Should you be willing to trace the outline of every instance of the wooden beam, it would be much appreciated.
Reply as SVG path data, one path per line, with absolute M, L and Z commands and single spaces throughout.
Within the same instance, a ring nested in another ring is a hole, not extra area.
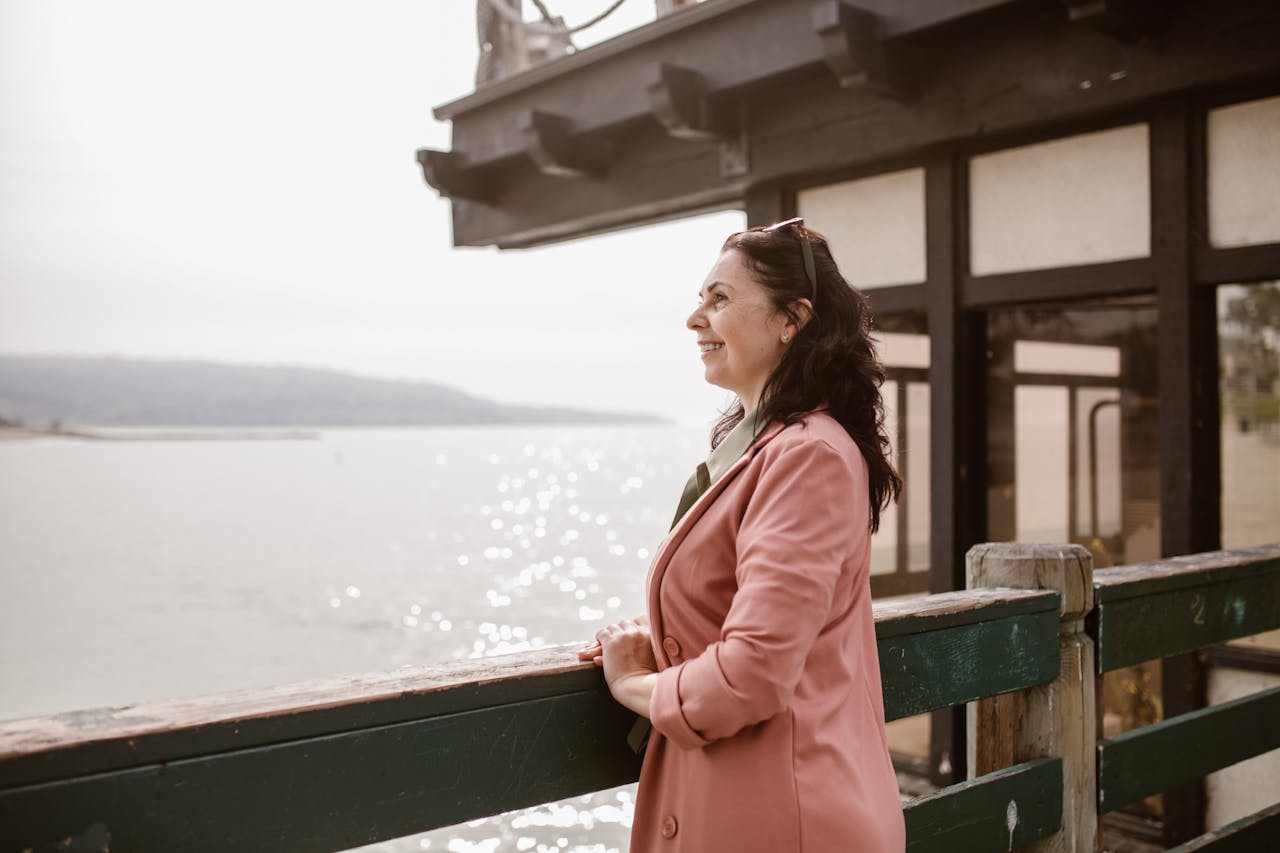
M 1107 116 L 1123 117 L 1170 93 L 1236 84 L 1280 74 L 1280 25 L 1264 0 L 1226 0 L 1216 4 L 1176 4 L 1161 37 L 1123 46 L 1029 6 L 1012 7 L 958 33 L 947 22 L 900 37 L 914 69 L 919 94 L 905 105 L 840 87 L 830 75 L 804 9 L 789 3 L 742 3 L 705 28 L 693 25 L 595 64 L 561 66 L 565 73 L 453 113 L 455 148 L 475 166 L 504 163 L 501 207 L 455 206 L 455 242 L 460 245 L 531 245 L 703 211 L 709 196 L 739 207 L 747 187 L 859 169 L 958 141 L 1036 130 L 1045 138 L 1069 131 L 1072 124 Z M 707 81 L 706 98 L 729 98 L 749 110 L 749 171 L 725 178 L 717 142 L 674 139 L 653 119 L 645 83 L 662 61 L 688 65 Z M 576 135 L 611 140 L 616 148 L 608 179 L 598 182 L 609 191 L 579 195 L 565 182 L 547 185 L 528 161 L 516 122 L 520 109 L 540 109 L 570 118 Z M 894 37 L 892 4 L 865 3 L 888 24 L 887 35 Z M 902 16 L 929 4 L 897 4 Z
M 540 108 L 571 115 L 581 131 L 593 132 L 624 128 L 649 115 L 650 107 L 644 85 L 662 62 L 688 65 L 706 77 L 708 97 L 716 98 L 768 86 L 795 76 L 826 74 L 820 38 L 813 32 L 810 5 L 787 0 L 717 0 L 630 31 L 602 43 L 497 82 L 434 110 L 436 119 L 454 122 L 454 142 L 477 164 L 521 155 L 513 137 L 514 119 L 521 111 Z M 906 4 L 896 0 L 859 0 L 858 6 L 878 19 L 882 38 L 896 41 L 1009 4 L 1012 0 L 926 0 Z
M 1275 575 L 1280 560 L 1280 543 L 1194 554 L 1099 570 L 1093 575 L 1098 603 L 1110 603 L 1178 590 L 1197 589 L 1218 584 L 1231 583 L 1249 578 Z
M 750 187 L 746 192 L 743 206 L 746 216 L 746 227 L 753 228 L 772 224 L 791 218 L 795 215 L 795 194 L 785 191 L 779 184 L 766 184 Z
M 1052 269 L 1035 270 L 968 277 L 963 288 L 965 308 L 987 308 L 1003 305 L 1020 305 L 1034 302 L 1102 298 L 1155 291 L 1154 272 L 1149 258 L 1133 259 Z
M 869 298 L 874 315 L 880 316 L 904 312 L 922 312 L 926 311 L 927 297 L 925 285 L 911 284 L 909 285 L 896 285 L 863 289 L 863 293 Z
M 887 721 L 960 704 L 983 697 L 1051 682 L 1058 675 L 1056 596 L 1042 592 L 1037 598 L 1022 601 L 1026 611 L 995 619 L 992 612 L 985 612 L 981 621 L 969 621 L 981 611 L 975 611 L 948 626 L 939 618 L 930 631 L 920 631 L 918 626 L 908 633 L 878 636 L 879 656 Z M 1009 591 L 992 591 L 993 596 L 1004 597 Z M 966 600 L 955 593 L 958 601 Z
M 1197 247 L 1194 251 L 1194 269 L 1195 279 L 1198 284 L 1211 285 L 1234 283 L 1247 283 L 1271 279 L 1280 279 L 1280 242 L 1245 247 L 1223 248 Z
M 570 120 L 564 116 L 539 110 L 531 110 L 523 115 L 520 124 L 526 152 L 542 173 L 553 177 L 586 178 L 604 174 L 608 167 L 608 149 L 603 142 L 590 143 L 573 132 Z
M 930 590 L 935 593 L 964 588 L 964 552 L 985 538 L 984 517 L 973 518 L 973 509 L 981 503 L 971 497 L 981 482 L 980 466 L 973 466 L 969 458 L 975 431 L 981 435 L 985 395 L 969 396 L 966 383 L 984 385 L 984 372 L 966 356 L 972 345 L 960 301 L 962 273 L 967 266 L 967 171 L 954 153 L 947 151 L 932 155 L 925 164 L 926 283 L 923 288 L 930 352 L 930 529 L 929 552 Z M 967 777 L 966 716 L 963 708 L 934 711 L 930 723 L 930 779 L 937 785 Z
M 638 777 L 640 759 L 626 745 L 626 735 L 635 717 L 599 690 L 498 705 L 466 712 L 147 765 L 119 771 L 85 775 L 32 786 L 0 790 L 0 847 L 6 850 L 55 849 L 57 840 L 81 836 L 96 826 L 110 836 L 110 849 L 157 852 L 251 850 L 331 851 L 389 839 L 632 782 Z
M 343 849 L 636 780 L 640 762 L 626 742 L 634 716 L 612 700 L 597 668 L 579 661 L 573 648 L 557 649 L 217 696 L 0 722 L 0 849 L 39 849 L 64 839 L 128 850 Z M 891 717 L 1041 682 L 1057 673 L 1057 595 L 1049 592 L 986 589 L 874 606 L 887 710 Z
M 1168 853 L 1252 853 L 1280 848 L 1280 802 L 1169 850 Z
M 1079 23 L 1124 42 L 1132 42 L 1158 29 L 1164 9 L 1152 0 L 1065 0 L 1069 18 L 1074 23 Z
M 1220 505 L 1217 329 L 1214 292 L 1193 286 L 1191 232 L 1196 218 L 1192 160 L 1204 157 L 1201 129 L 1193 125 L 1188 105 L 1182 98 L 1159 109 L 1150 124 L 1151 260 L 1155 275 L 1159 324 L 1157 346 L 1159 414 L 1160 526 L 1162 558 L 1216 549 L 1220 544 Z M 1165 659 L 1161 665 L 1162 712 L 1167 718 L 1203 707 L 1207 699 L 1203 667 L 1193 654 Z M 1164 798 L 1165 844 L 1170 847 L 1204 832 L 1205 795 L 1203 783 L 1196 780 L 1183 789 L 1169 792 Z
M 908 97 L 910 88 L 899 58 L 892 54 L 883 37 L 883 25 L 876 14 L 842 0 L 827 0 L 812 8 L 812 29 L 820 37 L 824 62 L 842 87 L 866 88 L 898 100 Z
M 953 853 L 958 850 L 997 850 L 1018 848 L 1056 833 L 1062 824 L 1063 771 L 1061 758 L 1044 758 L 1020 764 L 951 786 L 935 793 L 914 799 L 904 807 L 908 853 Z M 858 846 L 851 842 L 850 850 Z
M 658 67 L 656 79 L 648 84 L 647 88 L 652 114 L 673 138 L 700 141 L 721 140 L 736 132 L 738 128 L 731 128 L 725 116 L 713 109 L 707 98 L 708 86 L 705 77 L 695 70 L 671 63 L 663 62 Z
M 505 702 L 527 701 L 600 688 L 599 672 L 578 660 L 571 650 L 549 649 L 450 664 L 411 667 L 354 677 L 314 680 L 275 687 L 64 713 L 45 717 L 0 721 L 0 788 L 31 785 L 55 779 L 179 760 L 205 754 L 255 748 L 282 741 L 325 736 L 367 727 L 390 726 L 426 717 L 462 713 Z
M 1098 807 L 1100 813 L 1110 812 L 1150 795 L 1161 792 L 1280 746 L 1280 686 L 1234 700 L 1198 710 L 1118 735 L 1098 743 Z
M 496 705 L 604 690 L 599 670 L 578 660 L 573 647 L 547 649 L 442 665 L 410 667 L 358 677 L 320 680 L 280 686 L 0 722 L 0 788 L 21 787 L 79 775 L 107 772 L 296 740 L 301 740 L 467 712 Z M 879 639 L 903 649 L 910 634 L 931 635 L 921 648 L 936 647 L 946 631 L 968 629 L 989 622 L 1032 620 L 1056 609 L 1056 598 L 1049 593 L 985 590 L 873 605 Z M 984 676 L 960 672 L 946 680 L 951 685 Z M 906 687 L 911 697 L 929 689 L 927 683 Z
M 1093 559 L 1089 551 L 1079 544 L 986 543 L 973 547 L 966 556 L 969 588 L 994 586 L 1054 590 L 1059 594 L 1060 606 L 1057 613 L 1059 669 L 1051 683 L 1040 688 L 981 699 L 969 706 L 968 765 L 971 773 L 980 774 L 1011 763 L 1061 756 L 1063 781 L 1061 833 L 1032 849 L 1032 853 L 1094 850 L 1097 837 L 1097 783 L 1095 748 L 1098 728 L 1092 641 L 1084 632 L 1084 616 L 1094 608 Z
M 462 156 L 452 152 L 421 148 L 417 153 L 417 159 L 422 170 L 424 180 L 442 196 L 450 199 L 490 203 L 497 197 L 497 189 L 493 183 L 480 177 L 474 169 L 468 170 Z
M 1144 564 L 1096 573 L 1097 608 L 1091 619 L 1091 630 L 1098 644 L 1098 674 L 1146 661 L 1159 659 L 1280 627 L 1280 546 L 1266 546 L 1237 552 L 1224 552 L 1238 557 L 1251 551 L 1264 559 L 1232 566 L 1223 565 L 1196 572 L 1194 560 L 1203 559 L 1207 568 L 1214 566 L 1215 554 L 1196 555 L 1177 573 L 1168 572 L 1163 563 Z

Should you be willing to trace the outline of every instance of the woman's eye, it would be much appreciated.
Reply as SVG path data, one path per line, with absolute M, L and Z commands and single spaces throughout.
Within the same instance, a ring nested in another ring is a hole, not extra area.
M 717 293 L 713 295 L 712 300 L 713 304 L 719 304 L 723 302 L 723 301 L 727 301 L 727 297 L 721 293 Z

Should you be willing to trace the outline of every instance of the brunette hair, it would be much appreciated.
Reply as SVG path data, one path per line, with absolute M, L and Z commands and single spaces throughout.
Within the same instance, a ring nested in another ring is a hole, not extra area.
M 823 404 L 857 444 L 868 465 L 871 531 L 878 530 L 881 510 L 897 499 L 903 483 L 890 461 L 890 442 L 884 425 L 885 413 L 880 388 L 886 376 L 877 357 L 872 336 L 872 316 L 867 297 L 852 287 L 839 272 L 824 237 L 798 223 L 736 232 L 726 240 L 720 252 L 738 251 L 756 281 L 764 288 L 776 310 L 783 312 L 799 330 L 763 388 L 757 422 L 793 424 Z M 745 415 L 740 399 L 713 426 L 711 441 L 713 449 Z M 811 250 L 816 278 L 811 282 L 805 269 L 803 243 L 806 239 Z M 803 308 L 796 302 L 817 297 L 806 323 Z

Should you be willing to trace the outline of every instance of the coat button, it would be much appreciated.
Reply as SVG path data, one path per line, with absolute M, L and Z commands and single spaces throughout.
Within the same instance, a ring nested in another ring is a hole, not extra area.
M 662 836 L 669 839 L 675 836 L 678 828 L 676 820 L 674 816 L 668 815 L 663 820 L 661 827 L 661 832 Z
M 679 643 L 672 637 L 668 636 L 663 641 L 662 646 L 669 656 L 673 657 L 678 655 L 680 651 Z

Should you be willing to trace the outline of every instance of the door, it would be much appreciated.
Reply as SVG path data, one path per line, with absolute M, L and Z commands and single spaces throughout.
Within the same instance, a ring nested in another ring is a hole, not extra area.
M 989 311 L 986 326 L 986 458 L 987 534 L 989 541 L 1073 542 L 1091 551 L 1096 569 L 1160 558 L 1159 418 L 1156 351 L 1157 315 L 1154 297 L 1143 297 L 1018 306 Z M 1157 662 L 1106 674 L 1101 687 L 1099 720 L 1105 737 L 1160 719 L 1160 668 Z M 1158 807 L 1154 797 L 1149 812 Z

